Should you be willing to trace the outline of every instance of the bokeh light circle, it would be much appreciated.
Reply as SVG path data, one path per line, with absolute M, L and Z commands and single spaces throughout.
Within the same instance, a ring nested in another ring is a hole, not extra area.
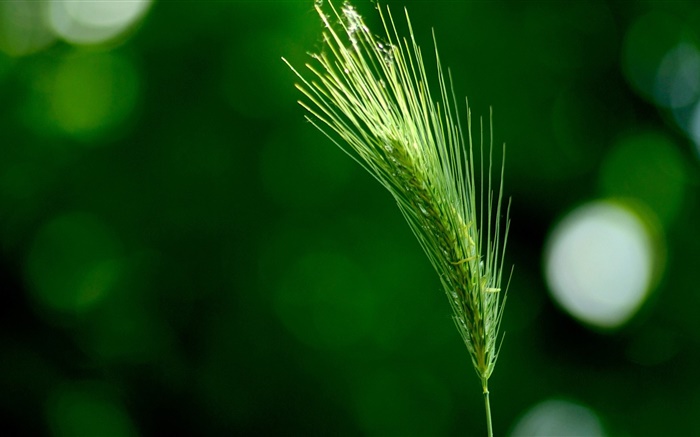
M 637 132 L 621 137 L 606 157 L 600 171 L 600 188 L 604 196 L 614 198 L 634 198 L 644 203 L 658 218 L 661 223 L 666 226 L 670 225 L 685 206 L 687 179 L 686 162 L 678 147 L 668 136 L 658 132 Z
M 130 117 L 137 104 L 140 88 L 140 77 L 132 62 L 128 58 L 112 53 L 84 53 L 80 51 L 66 57 L 58 64 L 50 77 L 49 85 L 51 92 L 46 103 L 48 122 L 60 131 L 78 139 L 90 141 L 96 138 L 115 131 Z
M 604 329 L 614 329 L 624 324 L 636 313 L 646 299 L 655 279 L 658 252 L 651 227 L 631 208 L 620 203 L 609 201 L 599 201 L 583 205 L 570 213 L 554 228 L 548 239 L 545 257 L 545 274 L 550 291 L 555 301 L 573 317 L 587 324 Z
M 50 435 L 57 437 L 90 436 L 134 437 L 139 434 L 135 425 L 119 398 L 115 394 L 116 390 L 104 384 L 98 383 L 77 383 L 73 382 L 59 385 L 50 394 L 46 403 L 46 413 L 48 425 L 51 431 Z
M 108 296 L 113 290 L 116 282 L 123 272 L 123 256 L 120 242 L 112 230 L 95 217 L 86 213 L 74 212 L 59 216 L 48 222 L 38 231 L 26 260 L 25 269 L 25 276 L 36 303 L 43 307 L 62 314 L 79 314 L 88 311 Z
M 597 414 L 590 408 L 568 400 L 550 399 L 539 403 L 526 412 L 518 421 L 510 434 L 511 437 L 530 437 L 534 436 L 543 437 L 578 436 L 601 437 L 605 435 L 602 423 Z
M 45 2 L 31 1 L 1 1 L 0 6 L 0 51 L 4 52 L 11 56 L 26 56 L 40 51 L 48 47 L 56 40 L 56 36 L 43 19 Z
M 696 45 L 687 41 L 683 41 L 668 51 L 664 56 L 657 70 L 654 94 L 656 102 L 661 106 L 674 108 L 685 107 L 695 102 L 700 94 L 700 51 Z
M 50 2 L 48 10 L 48 20 L 49 24 L 57 35 L 69 42 L 77 44 L 99 44 L 117 37 L 132 26 L 144 15 L 151 4 L 151 0 L 113 1 L 69 1 L 55 0 Z
M 660 69 L 669 52 L 673 51 L 681 41 L 682 23 L 672 15 L 656 11 L 644 15 L 636 20 L 628 29 L 625 35 L 622 50 L 622 68 L 627 80 L 637 92 L 651 101 L 658 104 L 659 90 Z

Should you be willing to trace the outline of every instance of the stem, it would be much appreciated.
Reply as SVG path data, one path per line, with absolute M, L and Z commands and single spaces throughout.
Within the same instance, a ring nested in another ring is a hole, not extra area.
M 493 437 L 493 433 L 491 415 L 489 396 L 489 392 L 487 382 L 485 379 L 482 384 L 483 384 L 483 390 L 485 406 L 486 417 L 488 437 Z

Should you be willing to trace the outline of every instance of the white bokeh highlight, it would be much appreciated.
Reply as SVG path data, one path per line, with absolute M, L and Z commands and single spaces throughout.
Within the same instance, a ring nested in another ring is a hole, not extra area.
M 638 215 L 626 208 L 613 202 L 600 201 L 581 206 L 566 216 L 550 234 L 545 255 L 545 275 L 553 298 L 561 307 L 574 317 L 588 324 L 607 329 L 619 327 L 632 317 L 644 302 L 652 283 L 654 262 L 654 244 L 648 228 Z
M 657 70 L 654 91 L 655 101 L 662 106 L 672 108 L 685 107 L 696 102 L 700 94 L 700 52 L 695 45 L 683 42 L 677 45 L 664 56 Z
M 597 414 L 589 408 L 571 401 L 551 399 L 539 403 L 526 412 L 517 422 L 510 435 L 512 437 L 551 437 L 574 436 L 599 437 L 605 436 L 604 428 Z
M 76 44 L 97 44 L 105 42 L 119 36 L 144 16 L 151 3 L 151 0 L 86 1 L 70 1 L 54 0 L 49 3 L 48 14 L 48 22 L 56 34 L 68 42 Z

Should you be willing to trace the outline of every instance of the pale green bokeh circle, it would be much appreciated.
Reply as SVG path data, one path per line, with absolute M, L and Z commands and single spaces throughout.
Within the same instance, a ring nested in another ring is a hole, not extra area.
M 600 175 L 600 185 L 603 196 L 610 197 L 632 198 L 643 201 L 655 214 L 663 225 L 668 226 L 678 215 L 684 205 L 686 185 L 686 164 L 676 144 L 660 133 L 647 132 L 633 134 L 622 138 L 612 150 L 603 163 Z
M 51 92 L 48 96 L 48 118 L 59 130 L 79 139 L 90 140 L 111 130 L 124 122 L 132 112 L 136 104 L 139 92 L 139 77 L 132 63 L 126 58 L 111 53 L 79 53 L 65 57 L 54 71 L 51 83 Z
M 683 35 L 684 29 L 683 22 L 673 15 L 655 11 L 642 16 L 635 21 L 628 29 L 624 38 L 622 49 L 622 70 L 627 80 L 639 93 L 650 101 L 656 102 L 655 90 L 658 72 L 665 55 L 679 43 Z
M 93 436 L 128 437 L 136 437 L 138 433 L 132 421 L 122 404 L 112 393 L 100 384 L 82 383 L 63 384 L 52 391 L 46 403 L 46 412 L 51 436 L 58 437 Z
M 38 231 L 27 257 L 25 265 L 25 277 L 35 301 L 41 306 L 60 313 L 78 314 L 88 310 L 105 298 L 111 291 L 122 273 L 123 267 L 120 243 L 115 234 L 105 225 L 93 216 L 82 213 L 70 213 L 55 218 L 47 223 Z
M 51 45 L 56 39 L 55 35 L 45 22 L 44 17 L 46 6 L 44 2 L 16 2 L 2 1 L 0 5 L 0 52 L 4 52 L 13 57 L 27 56 L 45 49 Z

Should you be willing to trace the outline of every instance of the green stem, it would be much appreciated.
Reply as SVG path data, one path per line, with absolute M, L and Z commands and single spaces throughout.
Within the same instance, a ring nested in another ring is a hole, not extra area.
M 482 384 L 483 384 L 483 390 L 485 406 L 486 416 L 487 427 L 488 437 L 493 437 L 493 433 L 491 415 L 489 396 L 489 392 L 487 382 L 485 379 Z

